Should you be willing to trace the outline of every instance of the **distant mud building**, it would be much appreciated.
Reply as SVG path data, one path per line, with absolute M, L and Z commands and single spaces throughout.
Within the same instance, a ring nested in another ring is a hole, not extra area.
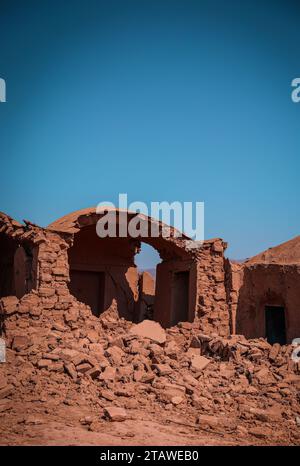
M 164 225 L 159 224 L 161 234 L 155 238 L 148 236 L 137 238 L 99 238 L 96 232 L 96 224 L 101 215 L 96 213 L 94 207 L 72 213 L 43 228 L 26 221 L 22 225 L 4 213 L 0 213 L 0 305 L 4 316 L 17 309 L 19 313 L 28 312 L 28 307 L 38 314 L 40 307 L 56 313 L 71 310 L 83 302 L 96 317 L 113 306 L 121 317 L 136 322 L 150 317 L 165 327 L 171 327 L 179 322 L 199 320 L 203 330 L 224 336 L 237 333 L 243 334 L 248 338 L 265 337 L 271 343 L 290 343 L 294 337 L 300 337 L 300 236 L 242 263 L 234 263 L 224 257 L 227 244 L 220 238 L 208 240 L 199 248 L 190 248 L 190 239 L 186 237 L 176 237 L 171 227 L 169 238 L 162 235 Z M 153 278 L 145 272 L 140 275 L 135 264 L 135 256 L 140 250 L 141 242 L 147 243 L 158 251 L 162 262 L 157 265 L 155 284 Z M 156 221 L 149 217 L 140 216 L 142 221 L 150 225 Z M 128 220 L 140 214 L 128 213 Z M 121 215 L 116 211 L 118 222 Z

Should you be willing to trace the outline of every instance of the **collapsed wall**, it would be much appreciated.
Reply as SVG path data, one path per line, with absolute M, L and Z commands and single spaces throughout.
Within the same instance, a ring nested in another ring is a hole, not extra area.
M 229 335 L 230 331 L 229 323 L 230 324 L 227 300 L 225 284 L 225 265 L 224 252 L 228 244 L 224 242 L 219 238 L 205 241 L 197 253 L 197 299 L 198 297 L 197 315 L 202 329 L 210 333 L 215 332 L 222 336 Z
M 6 216 L 1 216 L 0 228 L 3 234 L 17 242 L 18 247 L 24 244 L 32 251 L 35 259 L 31 264 L 32 287 L 20 296 L 2 296 L 0 300 L 0 316 L 1 334 L 5 339 L 7 350 L 7 364 L 0 364 L 0 413 L 8 414 L 7 425 L 22 412 L 22 404 L 38 398 L 45 403 L 51 400 L 58 404 L 88 403 L 93 413 L 103 409 L 103 423 L 109 408 L 150 408 L 162 414 L 166 408 L 183 414 L 204 428 L 234 431 L 237 437 L 268 441 L 274 437 L 276 442 L 299 442 L 295 428 L 299 414 L 299 364 L 291 358 L 292 346 L 271 345 L 262 339 L 250 341 L 241 336 L 229 336 L 229 326 L 234 334 L 237 328 L 240 294 L 245 278 L 245 266 L 224 261 L 225 243 L 219 238 L 207 241 L 186 260 L 181 260 L 185 267 L 189 262 L 190 292 L 192 299 L 190 322 L 183 322 L 164 331 L 156 322 L 144 321 L 142 328 L 120 317 L 117 300 L 113 299 L 109 308 L 98 317 L 93 314 L 90 307 L 76 299 L 69 291 L 70 274 L 68 249 L 73 245 L 73 234 L 69 232 L 57 232 L 40 228 L 28 222 L 22 226 Z M 178 259 L 175 270 L 170 250 L 164 253 L 163 272 L 181 274 L 182 263 Z M 96 421 L 89 421 L 89 429 L 99 429 L 99 414 Z M 153 332 L 152 325 L 158 325 Z
M 146 314 L 167 328 L 181 321 L 198 321 L 202 330 L 209 333 L 214 332 L 222 336 L 239 333 L 249 338 L 268 337 L 267 325 L 279 325 L 272 317 L 282 312 L 283 329 L 281 338 L 273 341 L 289 342 L 300 335 L 300 320 L 298 310 L 300 277 L 299 252 L 299 237 L 240 264 L 231 262 L 223 257 L 227 244 L 219 238 L 205 241 L 200 247 L 190 248 L 191 239 L 177 238 L 172 229 L 169 237 L 163 237 L 164 226 L 160 226 L 162 235 L 156 238 L 141 237 L 159 252 L 162 262 L 158 264 L 155 287 L 147 298 L 133 258 L 140 248 L 140 240 L 131 238 L 99 238 L 96 234 L 96 224 L 99 216 L 94 209 L 86 209 L 66 216 L 46 228 L 41 228 L 29 222 L 22 225 L 4 214 L 0 214 L 0 248 L 1 253 L 0 296 L 15 296 L 20 298 L 35 289 L 45 309 L 64 310 L 70 309 L 78 301 L 87 304 L 98 318 L 104 310 L 109 310 L 112 305 L 116 306 L 120 316 L 137 323 Z M 150 224 L 154 220 L 141 215 L 140 221 Z M 267 322 L 266 310 L 271 316 L 271 324 Z M 151 305 L 147 312 L 147 299 Z M 130 219 L 138 214 L 130 213 Z
M 202 333 L 199 321 L 182 323 L 165 331 L 155 322 L 149 320 L 136 325 L 119 318 L 116 308 L 104 313 L 98 319 L 85 304 L 74 302 L 68 310 L 45 309 L 43 299 L 33 290 L 29 295 L 19 299 L 12 297 L 2 298 L 0 302 L 7 346 L 7 364 L 0 364 L 0 410 L 3 441 L 18 431 L 17 443 L 22 443 L 24 427 L 40 423 L 54 410 L 59 417 L 63 404 L 89 410 L 89 417 L 80 419 L 81 423 L 91 431 L 102 432 L 108 419 L 112 421 L 118 421 L 130 418 L 135 409 L 140 413 L 150 413 L 164 423 L 170 412 L 195 429 L 233 435 L 237 439 L 252 443 L 285 444 L 298 444 L 300 440 L 297 425 L 300 414 L 299 400 L 300 364 L 291 359 L 293 348 L 289 346 L 271 345 L 262 339 L 248 340 L 241 336 L 224 338 L 213 334 Z
M 15 295 L 20 297 L 29 292 L 32 288 L 36 287 L 37 279 L 37 253 L 39 241 L 39 236 L 35 228 L 26 221 L 24 226 L 5 214 L 0 212 L 0 297 L 3 296 Z
M 96 223 L 99 216 L 92 210 L 84 210 L 66 217 L 47 228 L 41 228 L 28 222 L 23 226 L 4 214 L 0 217 L 0 227 L 5 239 L 14 242 L 14 248 L 10 258 L 14 272 L 12 279 L 14 286 L 4 289 L 0 296 L 14 295 L 20 298 L 34 288 L 45 309 L 66 310 L 77 300 L 88 304 L 94 314 L 98 316 L 115 302 L 120 316 L 136 322 L 141 314 L 139 299 L 144 300 L 143 291 L 139 292 L 139 281 L 137 269 L 134 263 L 134 256 L 141 245 L 138 240 L 129 238 L 99 238 L 96 234 Z M 229 323 L 224 280 L 224 251 L 227 245 L 219 238 L 206 241 L 198 248 L 189 248 L 191 241 L 186 238 L 176 238 L 171 231 L 170 237 L 142 238 L 158 250 L 162 261 L 157 268 L 156 283 L 152 317 L 165 327 L 169 327 L 181 321 L 193 321 L 200 318 L 203 329 L 209 331 L 214 330 L 221 335 L 229 335 Z M 19 253 L 24 243 L 33 257 L 30 272 L 31 279 L 21 293 L 16 292 L 15 284 L 25 282 L 24 274 L 16 274 L 16 259 L 18 255 L 18 263 L 22 264 L 22 257 Z M 145 218 L 146 223 L 153 222 L 153 219 Z
M 138 289 L 138 278 L 134 263 L 134 256 L 143 241 L 157 250 L 161 259 L 161 263 L 157 265 L 155 295 L 153 306 L 153 319 L 159 322 L 165 327 L 169 327 L 180 321 L 192 321 L 196 318 L 200 318 L 207 329 L 214 329 L 224 335 L 229 334 L 228 317 L 224 279 L 224 251 L 227 245 L 219 238 L 205 241 L 199 248 L 195 243 L 185 236 L 177 237 L 174 229 L 143 215 L 127 212 L 128 216 L 127 222 L 133 219 L 141 223 L 141 235 L 138 239 L 126 238 L 111 238 L 100 239 L 96 234 L 96 224 L 100 217 L 93 209 L 85 209 L 66 216 L 49 225 L 48 229 L 58 234 L 63 233 L 73 234 L 75 244 L 69 248 L 69 253 L 71 272 L 71 291 L 72 289 L 72 269 L 87 271 L 100 271 L 115 277 L 113 285 L 118 289 L 119 296 L 113 295 L 110 288 L 105 294 L 109 297 L 103 310 L 109 309 L 109 302 L 115 297 L 119 310 L 119 314 L 127 319 L 135 321 L 139 314 L 138 307 L 134 304 L 139 300 Z M 116 222 L 117 228 L 125 222 L 122 216 L 123 212 L 116 210 Z M 151 232 L 154 225 L 159 233 L 157 237 L 143 236 L 143 231 Z M 97 251 L 105 250 L 105 254 L 101 253 L 97 261 Z M 109 243 L 114 243 L 112 248 Z M 81 242 L 80 238 L 86 239 Z

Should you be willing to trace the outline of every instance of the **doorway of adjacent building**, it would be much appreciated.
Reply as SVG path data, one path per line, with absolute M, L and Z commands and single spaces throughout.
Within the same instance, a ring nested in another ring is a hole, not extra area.
M 90 306 L 93 314 L 98 317 L 103 311 L 104 309 L 104 296 L 105 276 L 105 272 L 94 272 L 78 270 L 70 270 L 70 291 L 79 301 L 84 303 Z
M 142 241 L 141 244 L 140 251 L 135 256 L 135 264 L 138 269 L 139 278 L 138 285 L 138 290 L 139 296 L 136 309 L 136 316 L 135 321 L 140 322 L 146 319 L 149 320 L 153 320 L 154 308 L 155 294 L 156 270 L 157 266 L 161 261 L 160 255 L 156 249 L 150 245 Z
M 175 325 L 179 322 L 183 322 L 188 321 L 189 313 L 189 274 L 188 270 L 183 272 L 175 272 L 173 277 L 172 298 L 172 303 L 171 326 Z
M 282 345 L 286 343 L 286 335 L 285 316 L 285 312 L 284 307 L 276 306 L 265 306 L 265 321 L 266 335 L 267 341 L 271 344 L 278 343 Z

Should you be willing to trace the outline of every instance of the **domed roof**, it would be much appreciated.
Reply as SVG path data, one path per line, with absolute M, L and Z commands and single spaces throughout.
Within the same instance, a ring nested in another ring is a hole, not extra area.
M 249 265 L 254 264 L 278 264 L 285 265 L 300 264 L 300 236 L 296 236 L 296 237 L 292 239 L 277 246 L 270 248 L 255 256 L 247 260 L 245 264 Z

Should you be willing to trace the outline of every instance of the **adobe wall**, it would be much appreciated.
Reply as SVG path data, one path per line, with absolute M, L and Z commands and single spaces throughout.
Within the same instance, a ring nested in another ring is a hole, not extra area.
M 36 256 L 34 273 L 36 277 L 34 289 L 30 294 L 24 296 L 18 303 L 18 314 L 26 313 L 30 307 L 37 317 L 41 309 L 45 311 L 57 313 L 77 309 L 79 301 L 69 293 L 70 272 L 69 259 L 72 268 L 81 267 L 98 267 L 100 259 L 95 256 L 95 251 L 101 243 L 106 245 L 102 251 L 100 268 L 104 267 L 110 278 L 107 282 L 112 293 L 107 292 L 108 300 L 107 305 L 115 306 L 123 302 L 124 307 L 129 311 L 124 317 L 130 320 L 136 319 L 137 308 L 136 303 L 138 296 L 138 276 L 132 260 L 136 251 L 131 243 L 119 251 L 116 243 L 110 251 L 104 241 L 95 236 L 99 242 L 96 249 L 90 239 L 84 242 L 88 245 L 85 251 L 76 251 L 76 235 L 82 234 L 60 233 L 38 227 L 28 222 L 25 227 L 9 219 L 6 234 L 13 235 L 17 241 L 31 241 Z M 157 284 L 153 318 L 166 327 L 170 325 L 170 309 L 172 309 L 172 292 L 174 272 L 189 271 L 189 307 L 187 320 L 191 322 L 195 319 L 200 321 L 202 329 L 209 332 L 214 332 L 224 336 L 229 334 L 229 320 L 224 279 L 224 251 L 227 245 L 220 238 L 207 241 L 198 249 L 187 252 L 184 248 L 185 241 L 173 239 L 174 245 L 166 240 L 158 238 L 158 243 L 163 240 L 165 249 L 161 248 L 162 261 L 157 270 Z M 174 249 L 176 255 L 182 251 L 182 256 L 174 258 Z M 124 255 L 120 265 L 119 253 Z M 122 280 L 127 282 L 126 286 L 122 287 Z M 106 253 L 107 261 L 102 261 Z
M 226 267 L 226 283 L 231 323 L 231 333 L 243 334 L 247 338 L 256 338 L 261 337 L 265 338 L 266 333 L 265 324 L 265 306 L 281 306 L 285 308 L 286 331 L 287 342 L 291 343 L 294 338 L 300 337 L 299 291 L 300 287 L 300 265 L 260 264 L 234 264 L 227 260 Z
M 189 272 L 188 308 L 188 314 L 185 320 L 192 322 L 195 317 L 197 297 L 197 268 L 196 261 L 191 260 L 182 260 L 174 259 L 172 260 L 164 261 L 157 266 L 156 279 L 156 290 L 154 304 L 154 320 L 159 321 L 163 327 L 168 327 L 172 326 L 174 317 L 173 315 L 174 302 L 173 304 L 174 296 L 173 290 L 174 282 L 174 274 L 178 272 Z
M 285 310 L 286 332 L 287 342 L 290 343 L 295 338 L 300 337 L 299 288 L 300 290 L 300 266 L 296 265 L 282 265 L 272 264 L 268 265 L 259 264 L 255 265 L 244 267 L 243 282 L 239 292 L 236 320 L 236 328 L 238 333 L 243 334 L 248 338 L 265 336 L 265 306 L 283 306 Z
M 137 322 L 143 321 L 145 319 L 153 319 L 154 304 L 155 294 L 155 280 L 149 272 L 145 271 L 139 275 L 138 289 L 139 291 L 139 299 L 137 305 L 136 314 L 136 318 Z
M 154 310 L 154 319 L 161 321 L 163 326 L 168 327 L 172 325 L 171 316 L 169 310 L 173 308 L 172 298 L 174 300 L 172 290 L 174 273 L 181 271 L 189 271 L 189 308 L 187 321 L 192 322 L 197 319 L 203 331 L 219 333 L 219 335 L 226 336 L 230 334 L 229 315 L 225 284 L 224 254 L 227 244 L 218 238 L 205 241 L 201 247 L 197 249 L 191 254 L 190 259 L 163 261 L 157 268 L 156 291 Z
M 227 244 L 218 238 L 211 240 L 205 241 L 203 245 L 197 252 L 197 277 L 196 308 L 196 318 L 200 320 L 200 324 L 204 331 L 217 333 L 222 336 L 230 335 L 230 328 L 229 313 L 225 285 L 224 252 L 227 246 Z
M 225 277 L 226 299 L 228 304 L 229 324 L 231 334 L 237 334 L 236 323 L 236 319 L 239 297 L 239 292 L 241 287 L 243 283 L 244 271 L 244 264 L 240 263 L 234 263 L 227 259 L 225 261 Z

